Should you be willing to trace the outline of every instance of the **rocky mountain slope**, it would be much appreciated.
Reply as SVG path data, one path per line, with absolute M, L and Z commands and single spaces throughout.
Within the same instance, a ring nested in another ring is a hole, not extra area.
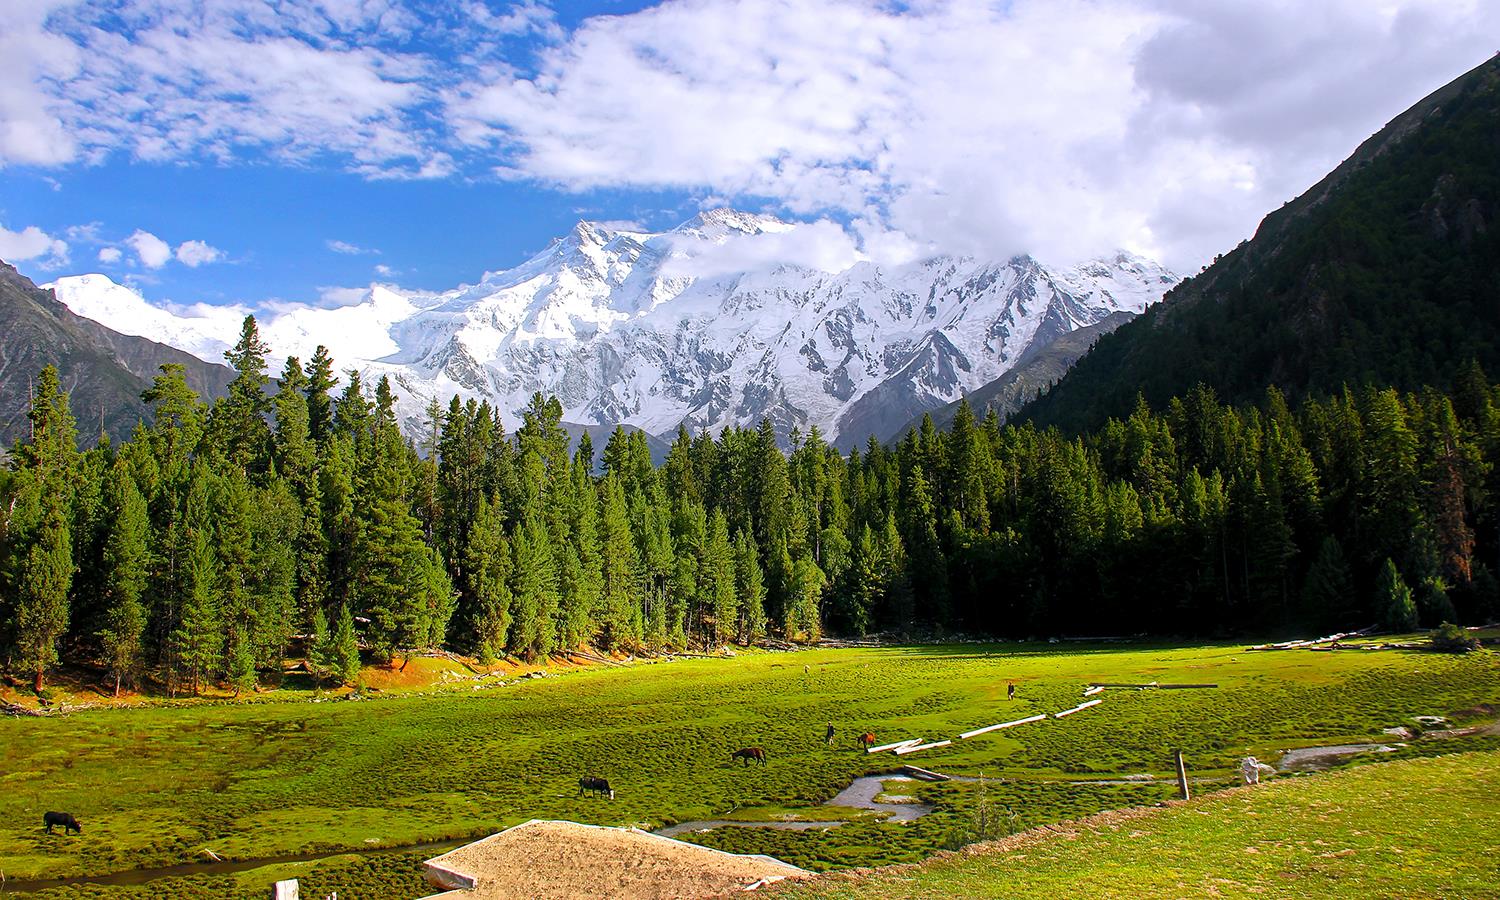
M 263 323 L 263 335 L 278 354 L 308 356 L 318 343 L 328 344 L 341 368 L 355 367 L 371 378 L 388 373 L 397 384 L 403 422 L 418 433 L 429 397 L 484 398 L 512 415 L 538 390 L 561 398 L 567 422 L 595 426 L 631 425 L 656 435 L 772 420 L 781 436 L 816 425 L 841 447 L 895 435 L 905 423 L 1005 374 L 1030 350 L 1118 313 L 1138 314 L 1178 280 L 1157 264 L 1125 254 L 1056 270 L 1024 256 L 1001 262 L 944 256 L 893 267 L 852 260 L 834 265 L 805 259 L 821 228 L 720 208 L 663 233 L 646 233 L 585 222 L 519 267 L 487 274 L 477 283 L 441 293 L 416 293 L 376 284 L 351 305 L 292 309 Z M 120 329 L 148 329 L 205 358 L 216 358 L 237 334 L 237 317 L 227 311 L 167 312 L 100 275 L 61 278 L 52 286 L 74 311 Z
M 35 376 L 47 363 L 58 366 L 64 390 L 69 392 L 82 443 L 92 444 L 102 431 L 116 438 L 126 438 L 139 420 L 150 416 L 139 394 L 150 385 L 161 364 L 174 362 L 184 364 L 190 385 L 205 397 L 221 395 L 234 374 L 227 367 L 214 365 L 182 351 L 140 337 L 120 333 L 72 312 L 48 290 L 41 289 L 10 266 L 0 261 L 0 441 L 8 446 L 26 433 L 28 404 Z
M 1167 295 L 1163 302 L 1098 342 L 1058 385 L 1019 415 L 1074 431 L 1097 427 L 1106 417 L 1129 415 L 1138 391 L 1156 407 L 1202 382 L 1233 403 L 1259 400 L 1270 383 L 1292 397 L 1370 383 L 1414 390 L 1428 384 L 1444 388 L 1470 359 L 1478 360 L 1492 376 L 1500 371 L 1500 57 L 1496 57 L 1425 98 L 1361 145 L 1347 161 L 1297 199 L 1265 217 L 1255 236 Z

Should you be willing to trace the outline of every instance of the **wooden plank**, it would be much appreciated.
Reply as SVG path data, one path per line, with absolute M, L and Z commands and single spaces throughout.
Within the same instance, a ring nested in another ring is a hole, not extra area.
M 916 738 L 896 742 L 875 747 L 867 748 L 866 753 L 876 753 L 894 750 L 900 747 L 916 744 L 919 744 L 925 739 L 921 738 Z
M 897 748 L 894 752 L 897 755 L 903 755 L 924 750 L 947 746 L 951 744 L 952 740 L 942 740 L 930 743 Z
M 1091 687 L 1084 691 L 1083 696 L 1087 697 L 1095 695 L 1105 690 L 1105 686 L 1100 685 Z
M 1061 718 L 1083 710 L 1100 704 L 1102 700 L 1097 699 L 1085 702 L 1073 708 L 1058 712 L 1054 714 L 1054 718 Z
M 988 726 L 962 733 L 959 737 L 962 739 L 968 739 L 986 733 L 1019 725 L 1042 720 L 1046 718 L 1046 714 L 1038 714 L 1033 716 L 1008 722 Z

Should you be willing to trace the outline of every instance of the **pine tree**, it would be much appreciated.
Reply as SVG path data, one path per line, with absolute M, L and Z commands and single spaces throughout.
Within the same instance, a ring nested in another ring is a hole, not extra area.
M 738 599 L 736 585 L 735 559 L 723 513 L 716 509 L 711 517 L 705 549 L 705 564 L 710 586 L 709 591 L 713 620 L 712 640 L 715 645 L 721 645 L 734 637 L 737 629 Z
M 765 596 L 764 580 L 757 549 L 752 538 L 745 530 L 736 534 L 735 551 L 736 585 L 739 598 L 738 623 L 738 642 L 747 646 L 764 637 L 766 629 Z
M 1380 571 L 1376 587 L 1376 608 L 1380 612 L 1382 628 L 1394 632 L 1406 632 L 1416 628 L 1418 621 L 1417 612 L 1411 591 L 1402 578 L 1393 561 L 1387 557 Z
M 1354 594 L 1350 572 L 1341 547 L 1336 538 L 1330 535 L 1324 538 L 1316 558 L 1306 577 L 1302 593 L 1303 615 L 1310 623 L 1321 629 L 1346 627 L 1354 624 L 1355 609 L 1353 601 Z
M 553 620 L 558 603 L 556 566 L 550 535 L 539 515 L 532 513 L 517 530 L 512 541 L 514 556 L 514 619 L 511 630 L 509 649 L 514 654 L 529 661 L 549 655 L 554 647 L 555 635 Z
M 178 621 L 171 638 L 180 672 L 188 677 L 193 694 L 199 693 L 203 679 L 213 677 L 217 672 L 224 644 L 217 574 L 210 530 L 203 521 L 190 521 L 187 530 L 187 552 L 185 557 L 186 593 Z
M 641 641 L 640 609 L 636 602 L 640 589 L 640 577 L 636 543 L 630 527 L 623 489 L 618 478 L 612 473 L 607 475 L 601 487 L 603 509 L 601 519 L 602 545 L 602 586 L 600 611 L 601 637 L 604 646 L 609 649 L 635 648 Z
M 57 643 L 66 630 L 69 619 L 68 593 L 73 575 L 73 559 L 68 524 L 54 507 L 47 512 L 21 563 L 15 605 L 17 644 L 19 662 L 33 675 L 33 688 L 39 695 L 44 687 L 46 671 L 58 662 Z
M 325 346 L 319 345 L 304 371 L 306 378 L 304 386 L 310 439 L 320 445 L 326 441 L 332 430 L 332 406 L 331 391 L 337 384 L 331 355 Z
M 490 502 L 481 495 L 476 516 L 469 533 L 465 557 L 465 566 L 471 593 L 468 616 L 476 653 L 481 663 L 488 664 L 506 650 L 512 619 L 512 597 L 510 583 L 513 576 L 510 544 L 505 535 L 498 505 Z
M 335 648 L 326 615 L 321 606 L 316 606 L 312 609 L 306 653 L 306 665 L 315 682 L 320 684 L 335 667 L 336 659 Z
M 353 684 L 358 681 L 360 670 L 359 644 L 354 628 L 353 618 L 346 604 L 340 610 L 332 640 L 332 669 L 342 684 Z
M 258 474 L 265 471 L 269 458 L 270 433 L 263 416 L 270 411 L 270 403 L 264 392 L 269 380 L 266 370 L 266 356 L 270 348 L 261 340 L 255 318 L 247 315 L 243 323 L 239 341 L 223 355 L 236 375 L 229 385 L 227 398 L 214 414 L 216 418 L 223 418 L 216 425 L 225 454 L 229 461 L 246 472 Z
M 148 574 L 150 525 L 146 503 L 124 464 L 117 462 L 110 472 L 107 503 L 111 514 L 103 561 L 107 620 L 99 637 L 114 680 L 114 696 L 120 696 L 122 682 L 134 683 L 143 661 L 143 642 L 146 625 L 146 611 L 143 600 Z

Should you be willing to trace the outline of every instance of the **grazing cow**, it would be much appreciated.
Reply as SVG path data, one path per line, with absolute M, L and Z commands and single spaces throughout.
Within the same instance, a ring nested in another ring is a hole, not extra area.
M 876 739 L 873 733 L 866 732 L 858 738 L 858 743 L 866 750 L 875 744 Z
M 65 828 L 65 833 L 81 833 L 81 826 L 72 814 L 61 812 L 44 812 L 44 825 L 48 834 L 53 834 L 53 826 L 60 826 Z
M 752 760 L 757 762 L 762 766 L 766 765 L 767 755 L 765 749 L 758 747 L 752 747 L 748 748 L 744 748 L 734 751 L 730 754 L 731 760 L 738 758 L 743 761 L 743 766 L 748 766 Z
M 614 792 L 607 779 L 596 777 L 588 776 L 579 779 L 579 797 L 590 791 L 606 797 L 610 800 L 614 800 Z

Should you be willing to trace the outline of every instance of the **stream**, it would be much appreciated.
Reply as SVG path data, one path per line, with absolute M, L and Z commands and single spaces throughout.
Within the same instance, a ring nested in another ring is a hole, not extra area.
M 876 801 L 887 782 L 911 782 L 916 780 L 906 775 L 887 774 L 860 777 L 853 780 L 849 786 L 822 805 L 826 807 L 856 808 L 888 813 L 887 822 L 909 822 L 926 815 L 933 809 L 930 805 L 918 802 L 902 803 L 891 803 Z M 764 828 L 793 831 L 822 830 L 834 828 L 846 823 L 842 820 L 816 821 L 741 821 L 720 819 L 716 820 L 698 820 L 680 823 L 657 830 L 655 834 L 672 837 L 692 832 L 701 832 L 723 827 Z

